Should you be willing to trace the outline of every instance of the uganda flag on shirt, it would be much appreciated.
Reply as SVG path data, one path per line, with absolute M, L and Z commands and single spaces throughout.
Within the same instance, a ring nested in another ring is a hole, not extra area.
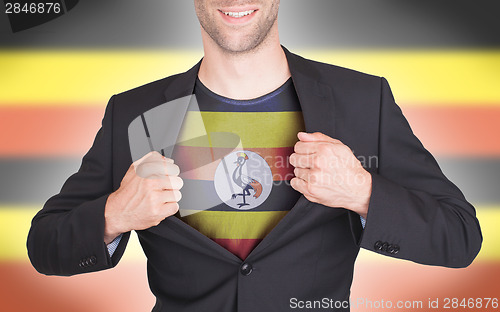
M 289 158 L 297 141 L 297 133 L 304 130 L 304 122 L 298 99 L 291 78 L 286 83 L 274 91 L 261 97 L 250 100 L 232 100 L 213 93 L 197 79 L 195 94 L 198 106 L 190 105 L 182 126 L 172 157 L 181 170 L 180 175 L 184 182 L 182 190 L 183 197 L 179 203 L 181 219 L 243 260 L 287 213 L 294 205 L 301 195 L 290 187 L 294 167 L 290 165 Z M 198 137 L 196 133 L 207 133 Z

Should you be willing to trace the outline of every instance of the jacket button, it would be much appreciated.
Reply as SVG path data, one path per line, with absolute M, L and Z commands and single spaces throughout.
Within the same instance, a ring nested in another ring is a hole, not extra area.
M 390 254 L 394 254 L 394 246 L 391 244 L 389 244 L 387 248 L 387 252 Z
M 381 247 L 381 250 L 385 252 L 388 250 L 389 244 L 386 242 L 384 242 Z
M 374 249 L 377 250 L 381 251 L 380 250 L 382 249 L 382 245 L 383 245 L 381 241 L 377 241 L 374 245 Z
M 91 256 L 89 259 L 89 261 L 91 265 L 95 265 L 97 262 L 97 260 L 95 256 Z
M 398 253 L 400 249 L 399 245 L 394 245 L 393 248 L 393 254 L 397 254 Z
M 245 276 L 247 276 L 251 274 L 253 270 L 253 268 L 250 263 L 245 263 L 241 266 L 240 270 L 241 274 Z

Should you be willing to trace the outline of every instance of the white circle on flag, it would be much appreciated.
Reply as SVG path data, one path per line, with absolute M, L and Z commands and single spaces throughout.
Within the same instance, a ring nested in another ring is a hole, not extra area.
M 270 194 L 273 186 L 273 178 L 271 170 L 267 162 L 257 153 L 250 151 L 237 151 L 229 154 L 224 157 L 216 168 L 214 179 L 214 183 L 217 194 L 222 201 L 232 208 L 240 210 L 248 210 L 256 208 L 264 202 Z

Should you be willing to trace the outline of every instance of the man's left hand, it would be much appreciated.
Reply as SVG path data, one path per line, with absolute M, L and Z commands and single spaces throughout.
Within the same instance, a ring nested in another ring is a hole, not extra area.
M 290 157 L 290 164 L 295 167 L 294 172 L 295 176 L 291 181 L 291 186 L 302 194 L 310 201 L 332 207 L 342 207 L 353 211 L 366 218 L 371 195 L 372 181 L 371 174 L 365 170 L 350 148 L 338 140 L 318 132 L 314 133 L 299 132 L 298 137 L 300 141 L 295 144 L 294 152 Z

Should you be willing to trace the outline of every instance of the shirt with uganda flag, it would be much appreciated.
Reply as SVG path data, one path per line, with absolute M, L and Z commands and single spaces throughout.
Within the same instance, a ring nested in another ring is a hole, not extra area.
M 183 123 L 172 157 L 181 170 L 180 176 L 183 180 L 182 197 L 179 203 L 179 213 L 182 220 L 243 260 L 292 208 L 301 195 L 290 187 L 294 167 L 288 162 L 297 141 L 297 133 L 305 128 L 301 109 L 291 78 L 274 92 L 252 100 L 235 100 L 223 97 L 212 92 L 197 79 L 193 98 Z

